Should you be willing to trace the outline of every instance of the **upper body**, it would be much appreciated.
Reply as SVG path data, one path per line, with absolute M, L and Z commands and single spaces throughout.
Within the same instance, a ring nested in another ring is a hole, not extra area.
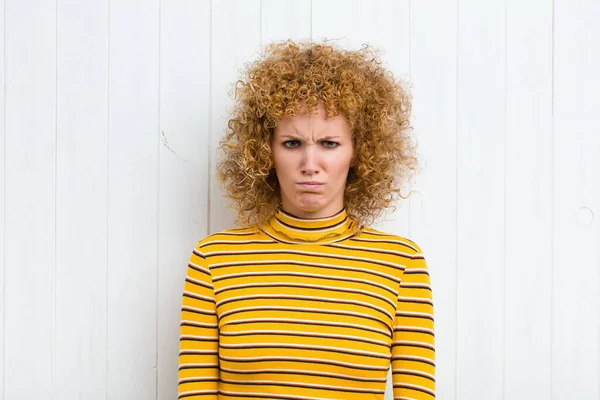
M 237 209 L 240 228 L 221 231 L 201 239 L 190 256 L 182 299 L 179 380 L 179 399 L 355 399 L 360 398 L 383 399 L 388 372 L 391 366 L 395 399 L 432 399 L 435 395 L 435 364 L 432 291 L 425 259 L 419 247 L 411 240 L 370 228 L 372 221 L 389 207 L 416 166 L 409 135 L 410 97 L 367 48 L 357 51 L 342 51 L 328 45 L 287 42 L 269 46 L 263 58 L 248 67 L 246 78 L 236 84 L 236 105 L 220 147 L 225 156 L 217 165 L 217 176 Z
M 197 244 L 190 258 L 183 298 L 179 384 L 179 399 L 247 398 L 314 399 L 383 399 L 390 365 L 392 370 L 394 399 L 433 399 L 435 391 L 435 369 L 432 295 L 427 267 L 419 247 L 408 239 L 367 228 L 355 235 L 356 224 L 343 210 L 328 218 L 302 219 L 280 210 L 262 229 L 252 228 L 225 230 L 206 237 Z

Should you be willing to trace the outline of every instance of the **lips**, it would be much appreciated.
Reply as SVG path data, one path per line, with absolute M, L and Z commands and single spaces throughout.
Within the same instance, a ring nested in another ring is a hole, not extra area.
M 314 189 L 319 188 L 324 184 L 317 182 L 303 182 L 299 183 L 300 186 L 307 189 Z

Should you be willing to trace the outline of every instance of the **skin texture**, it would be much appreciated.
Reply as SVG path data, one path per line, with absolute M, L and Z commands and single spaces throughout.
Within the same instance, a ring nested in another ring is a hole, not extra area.
M 298 113 L 291 118 L 283 118 L 275 128 L 271 146 L 272 155 L 281 195 L 281 206 L 287 212 L 302 218 L 321 218 L 333 215 L 344 207 L 344 195 L 348 173 L 353 154 L 352 134 L 346 118 L 342 113 L 327 119 L 324 106 L 321 102 L 316 109 L 316 114 Z M 314 181 L 323 183 L 316 188 L 306 188 L 300 184 L 306 181 Z

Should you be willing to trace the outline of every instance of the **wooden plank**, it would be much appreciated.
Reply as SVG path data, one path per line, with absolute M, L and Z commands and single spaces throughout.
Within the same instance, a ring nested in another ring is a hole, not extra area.
M 108 1 L 90 3 L 58 2 L 57 19 L 57 176 L 56 181 L 57 217 L 56 255 L 57 259 L 56 316 L 56 397 L 62 399 L 104 399 L 106 388 L 106 287 L 107 259 L 107 144 L 108 114 Z
M 555 4 L 554 37 L 554 113 L 553 169 L 554 173 L 553 198 L 553 212 L 554 216 L 552 274 L 553 283 L 552 346 L 552 398 L 569 398 L 600 400 L 600 258 L 600 130 L 600 96 L 600 79 L 598 73 L 600 62 L 600 47 L 597 42 L 600 35 L 600 3 L 592 0 L 569 1 L 557 0 Z
M 309 40 L 311 37 L 311 0 L 261 0 L 261 41 L 264 45 L 272 41 L 278 41 L 290 39 L 295 40 Z
M 9 399 L 26 398 L 45 398 L 54 390 L 55 347 L 55 224 L 56 68 L 56 8 L 54 2 L 25 0 L 5 2 L 5 71 L 6 76 L 5 125 L 5 228 L 5 289 L 4 366 L 4 396 Z
M 210 132 L 209 117 L 210 105 L 210 3 L 186 0 L 161 3 L 160 74 L 160 116 L 161 142 L 160 151 L 159 216 L 158 335 L 158 399 L 169 400 L 177 398 L 177 380 L 180 312 L 185 274 L 191 252 L 197 241 L 207 234 L 208 178 L 208 143 Z
M 361 0 L 330 0 L 312 3 L 312 36 L 317 42 L 326 39 L 336 41 L 340 46 L 350 49 L 359 49 L 363 43 L 371 44 L 382 51 L 384 60 L 389 68 L 396 74 L 404 76 L 410 73 L 409 52 L 409 32 L 410 10 L 409 1 L 377 0 L 370 2 L 368 6 Z M 332 15 L 336 16 L 332 20 Z
M 157 299 L 158 249 L 158 183 L 160 134 L 159 129 L 159 0 L 140 2 L 129 1 L 110 2 L 109 63 L 108 207 L 107 360 L 107 399 L 153 399 L 157 397 Z
M 458 11 L 458 121 L 457 161 L 458 165 L 457 186 L 457 335 L 456 398 L 461 400 L 482 399 L 503 399 L 504 316 L 505 218 L 505 109 L 506 105 L 505 54 L 505 3 L 499 0 L 484 2 L 471 0 L 461 2 Z
M 0 64 L 0 85 L 2 89 L 2 95 L 0 95 L 0 152 L 3 161 L 0 164 L 0 360 L 4 360 L 5 304 L 5 241 L 5 162 L 6 158 L 5 145 L 5 116 L 4 112 L 5 108 L 5 95 L 6 91 L 4 66 L 6 61 L 4 57 L 5 51 L 4 20 L 4 7 L 0 7 L 0 55 L 2 61 Z M 4 362 L 0 362 L 0 400 L 4 400 Z
M 239 72 L 244 63 L 253 61 L 260 50 L 260 35 L 261 31 L 260 20 L 260 0 L 250 0 L 242 2 L 237 2 L 233 0 L 222 0 L 212 2 L 211 24 L 211 118 L 209 147 L 210 167 L 209 234 L 225 229 L 234 227 L 235 213 L 230 207 L 231 203 L 225 197 L 216 178 L 217 147 L 226 130 L 229 117 L 233 102 L 230 96 L 233 85 L 241 76 Z
M 450 400 L 455 398 L 456 382 L 455 368 L 456 362 L 456 241 L 450 239 L 456 236 L 457 157 L 456 152 L 457 130 L 457 0 L 437 4 L 435 8 L 424 2 L 412 2 L 410 9 L 410 70 L 413 83 L 413 109 L 414 133 L 417 143 L 421 171 L 413 188 L 417 193 L 410 198 L 410 236 L 421 246 L 427 261 L 431 277 L 435 310 L 436 372 L 436 389 L 437 397 Z
M 551 399 L 551 373 L 551 275 L 550 271 L 552 252 L 552 212 L 550 199 L 552 195 L 552 2 L 547 0 L 538 0 L 529 2 L 510 1 L 507 5 L 506 114 L 506 200 L 505 329 L 504 398 Z
M 324 39 L 333 40 L 345 49 L 359 49 L 363 43 L 368 43 L 380 50 L 385 65 L 398 77 L 407 78 L 410 73 L 410 40 L 409 33 L 410 9 L 408 0 L 395 1 L 391 0 L 376 0 L 371 2 L 367 8 L 361 0 L 331 0 L 320 2 L 314 2 L 312 13 L 312 36 L 317 42 Z M 337 15 L 335 19 L 330 18 L 333 14 Z

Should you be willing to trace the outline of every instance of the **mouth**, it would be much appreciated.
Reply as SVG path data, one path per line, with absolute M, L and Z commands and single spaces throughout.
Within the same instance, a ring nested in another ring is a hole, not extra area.
M 323 186 L 323 183 L 313 182 L 302 182 L 298 184 L 303 188 L 308 189 L 315 189 L 319 188 Z

